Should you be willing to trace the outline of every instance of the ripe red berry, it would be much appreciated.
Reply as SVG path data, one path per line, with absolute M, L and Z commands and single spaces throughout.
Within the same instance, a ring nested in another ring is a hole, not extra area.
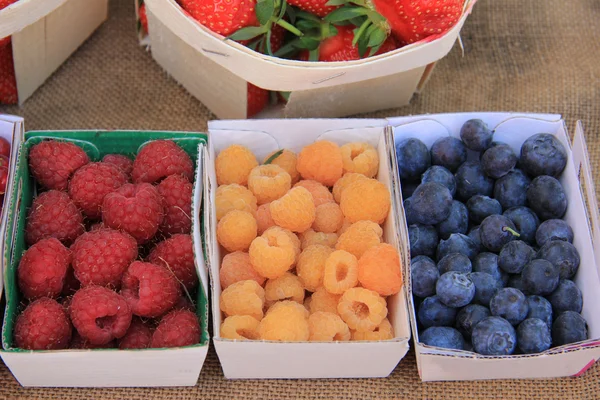
M 192 160 L 187 153 L 172 140 L 156 140 L 145 145 L 139 152 L 133 164 L 132 178 L 134 183 L 139 183 L 143 182 L 152 183 L 156 182 L 170 175 L 179 174 L 185 176 L 189 181 L 193 181 L 193 172 L 194 168 Z
M 200 339 L 200 325 L 197 316 L 193 312 L 186 310 L 174 310 L 162 318 L 152 337 L 151 348 L 175 347 L 188 346 L 199 343 Z
M 72 327 L 68 317 L 62 305 L 52 299 L 46 298 L 41 298 L 29 304 L 25 310 L 17 317 L 14 329 L 14 336 L 16 347 L 29 350 L 51 350 L 64 349 L 68 347 L 71 337 Z
M 8 158 L 10 157 L 11 148 L 11 144 L 4 138 L 0 137 L 0 155 L 4 156 Z
M 193 186 L 186 178 L 181 175 L 171 175 L 164 179 L 157 187 L 157 189 L 163 200 L 163 204 L 165 209 L 165 217 L 160 227 L 160 231 L 167 235 L 182 233 L 189 234 L 191 230 L 191 214 L 192 194 Z
M 115 165 L 121 169 L 129 178 L 133 168 L 133 161 L 128 157 L 124 155 L 118 154 L 107 154 L 102 158 L 102 162 L 111 164 Z
M 130 326 L 125 336 L 119 340 L 119 348 L 123 350 L 124 349 L 140 349 L 149 348 L 152 337 L 152 332 L 149 326 L 145 323 L 138 317 L 134 317 Z
M 57 297 L 61 294 L 70 262 L 71 256 L 71 252 L 58 240 L 54 238 L 50 238 L 41 240 L 29 248 L 23 255 L 20 261 L 18 269 L 18 280 L 19 286 L 24 296 L 29 299 L 34 299 L 44 297 Z
M 175 276 L 189 291 L 197 286 L 198 280 L 194 260 L 194 256 L 192 239 L 190 235 L 178 234 L 157 244 L 148 257 L 148 261 L 154 264 L 164 267 L 175 275 Z
M 74 349 L 101 349 L 116 348 L 116 342 L 117 341 L 113 340 L 105 344 L 98 345 L 90 343 L 89 341 L 83 338 L 75 331 L 73 334 L 69 348 Z
M 67 190 L 68 181 L 73 173 L 78 169 L 89 162 L 89 158 L 85 152 L 79 147 L 73 143 L 54 140 L 44 141 L 33 146 L 29 152 L 29 163 L 31 173 L 40 185 L 48 189 L 63 190 Z

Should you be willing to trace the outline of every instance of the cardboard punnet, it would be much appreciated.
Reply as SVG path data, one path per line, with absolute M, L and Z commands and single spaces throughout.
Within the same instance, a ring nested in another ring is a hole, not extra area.
M 356 61 L 323 63 L 286 60 L 261 54 L 212 32 L 187 15 L 174 0 L 144 0 L 146 5 L 152 54 L 156 61 L 191 93 L 220 118 L 234 119 L 247 118 L 247 82 L 265 89 L 276 91 L 292 92 L 286 107 L 268 111 L 267 116 L 304 117 L 336 117 L 402 106 L 408 104 L 414 93 L 422 89 L 431 72 L 434 63 L 445 56 L 453 46 L 464 23 L 476 0 L 466 0 L 462 17 L 452 29 L 442 36 L 430 42 L 413 44 L 382 55 Z
M 205 267 L 201 224 L 203 192 L 203 157 L 205 153 L 206 135 L 197 133 L 169 132 L 109 131 L 40 131 L 25 133 L 25 139 L 18 148 L 18 156 L 15 163 L 14 189 L 10 197 L 9 216 L 3 234 L 7 236 L 2 248 L 4 264 L 4 284 L 6 299 L 6 307 L 2 330 L 2 350 L 0 354 L 4 362 L 21 385 L 36 387 L 140 387 L 165 386 L 192 386 L 196 384 L 208 350 L 208 281 Z M 70 141 L 82 147 L 93 161 L 99 160 L 107 153 L 118 153 L 133 156 L 149 141 L 159 139 L 171 139 L 177 142 L 190 156 L 196 165 L 192 204 L 192 235 L 196 267 L 200 280 L 196 301 L 196 310 L 201 326 L 201 341 L 196 345 L 178 348 L 131 350 L 108 349 L 78 350 L 31 351 L 14 348 L 13 327 L 20 305 L 20 295 L 17 282 L 16 271 L 25 246 L 24 230 L 27 213 L 37 189 L 34 181 L 29 174 L 28 153 L 32 145 L 48 138 Z
M 287 343 L 264 341 L 239 341 L 220 338 L 220 328 L 222 321 L 220 306 L 221 287 L 219 277 L 220 264 L 223 256 L 216 239 L 216 212 L 214 207 L 205 207 L 205 236 L 208 267 L 211 275 L 214 342 L 225 376 L 229 379 L 266 378 L 326 378 L 381 377 L 388 376 L 408 351 L 410 334 L 404 289 L 388 299 L 388 317 L 394 328 L 395 338 L 391 340 L 372 342 L 301 342 Z M 217 185 L 214 164 L 216 153 L 233 144 L 242 144 L 251 149 L 259 161 L 274 150 L 285 148 L 299 153 L 301 148 L 318 140 L 330 140 L 340 144 L 356 141 L 368 142 L 378 150 L 380 163 L 377 179 L 391 188 L 398 183 L 391 162 L 394 158 L 391 134 L 384 120 L 329 120 L 309 119 L 304 120 L 270 120 L 216 121 L 209 122 L 209 135 L 208 154 L 205 158 L 205 204 L 214 204 Z M 398 247 L 400 238 L 395 216 L 399 211 L 392 200 L 392 207 L 383 228 L 384 241 Z M 408 262 L 408 253 L 404 251 L 401 255 L 402 263 Z
M 14 63 L 19 103 L 21 104 L 31 96 L 34 92 L 107 18 L 108 10 L 108 0 L 21 0 L 0 11 L 0 39 L 11 35 L 12 41 Z
M 547 378 L 566 376 L 577 376 L 585 372 L 600 356 L 600 317 L 597 312 L 600 302 L 600 282 L 598 273 L 600 245 L 598 208 L 582 126 L 578 122 L 572 147 L 570 142 L 565 123 L 559 115 L 542 114 L 494 113 L 462 113 L 390 118 L 389 122 L 394 131 L 395 143 L 407 138 L 420 138 L 429 148 L 437 138 L 449 135 L 460 138 L 460 128 L 468 119 L 477 118 L 484 120 L 495 132 L 493 140 L 508 143 L 518 155 L 522 144 L 528 137 L 538 133 L 551 133 L 560 140 L 568 151 L 568 163 L 560 179 L 568 198 L 568 208 L 564 219 L 574 230 L 574 245 L 578 249 L 581 260 L 578 272 L 574 280 L 584 296 L 582 315 L 587 321 L 589 339 L 583 342 L 552 348 L 542 353 L 533 355 L 518 355 L 497 357 L 480 355 L 472 352 L 443 349 L 420 344 L 417 328 L 415 305 L 413 301 L 410 276 L 405 279 L 412 328 L 419 373 L 423 381 L 477 380 L 488 379 Z M 401 224 L 404 243 L 408 242 L 407 228 L 403 212 Z M 396 194 L 400 203 L 402 199 L 401 192 Z M 585 192 L 581 187 L 585 181 Z

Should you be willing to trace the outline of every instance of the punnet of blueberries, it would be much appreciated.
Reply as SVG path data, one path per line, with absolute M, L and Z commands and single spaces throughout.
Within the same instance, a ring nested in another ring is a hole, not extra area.
M 410 242 L 412 290 L 417 312 L 418 341 L 426 345 L 454 350 L 471 351 L 484 355 L 497 356 L 540 353 L 554 347 L 587 340 L 587 324 L 581 313 L 586 303 L 576 283 L 581 259 L 574 242 L 575 236 L 573 229 L 564 219 L 569 207 L 567 194 L 560 181 L 568 160 L 568 151 L 553 134 L 532 132 L 519 149 L 496 140 L 494 129 L 479 119 L 473 119 L 465 122 L 459 132 L 439 138 L 428 146 L 417 137 L 396 142 L 396 152 Z

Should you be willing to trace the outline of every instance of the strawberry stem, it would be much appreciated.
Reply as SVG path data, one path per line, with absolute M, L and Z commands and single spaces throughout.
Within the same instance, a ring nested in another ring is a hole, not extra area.
M 303 33 L 299 30 L 289 23 L 282 19 L 278 19 L 275 23 L 299 37 L 303 36 Z
M 354 38 L 352 42 L 352 45 L 355 46 L 362 35 L 364 33 L 371 23 L 372 22 L 368 19 L 366 19 L 355 33 Z

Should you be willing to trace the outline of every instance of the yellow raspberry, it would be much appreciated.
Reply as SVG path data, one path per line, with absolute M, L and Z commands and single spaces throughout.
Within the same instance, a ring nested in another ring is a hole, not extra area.
M 260 323 L 258 329 L 259 335 L 262 340 L 289 342 L 294 341 L 307 341 L 309 337 L 308 312 L 304 306 L 294 301 L 282 301 L 274 304 L 267 313 Z
M 343 224 L 337 232 L 338 236 L 340 236 L 353 224 L 346 218 L 344 218 Z
M 284 169 L 291 177 L 291 182 L 294 183 L 300 179 L 300 175 L 296 167 L 297 161 L 297 157 L 295 153 L 289 150 L 284 149 L 282 153 L 269 164 L 277 165 Z M 263 164 L 272 156 L 280 150 L 274 151 L 264 158 Z
M 373 331 L 363 332 L 352 331 L 352 340 L 357 341 L 373 341 L 390 340 L 394 338 L 394 333 L 393 328 L 391 324 L 386 317 Z
M 234 283 L 222 291 L 220 298 L 220 309 L 224 312 L 226 316 L 239 315 L 249 315 L 259 320 L 263 318 L 263 308 L 265 300 L 265 291 L 255 280 L 247 280 Z
M 315 220 L 313 223 L 312 227 L 316 232 L 333 233 L 339 230 L 343 223 L 344 217 L 338 203 L 326 203 L 317 207 L 315 211 Z
M 322 286 L 313 293 L 310 298 L 311 300 L 309 305 L 311 314 L 320 311 L 338 314 L 337 308 L 341 295 L 333 294 L 329 292 Z
M 323 275 L 323 285 L 330 293 L 337 294 L 342 294 L 347 290 L 357 285 L 358 281 L 358 262 L 355 256 L 343 250 L 336 250 L 330 254 L 325 263 L 325 267 Z
M 328 246 L 333 248 L 338 240 L 338 235 L 335 233 L 328 233 L 316 232 L 312 229 L 308 229 L 308 230 L 300 234 L 301 245 L 302 249 L 306 249 L 308 247 L 312 245 L 323 245 Z
M 260 321 L 249 315 L 235 315 L 226 318 L 221 325 L 220 332 L 221 338 L 239 340 L 255 340 L 259 339 L 258 328 Z
M 340 205 L 344 216 L 352 222 L 356 222 L 362 220 L 370 220 L 379 224 L 384 222 L 389 212 L 391 203 L 389 190 L 384 184 L 374 179 L 365 179 L 352 182 L 342 193 Z
M 258 207 L 256 214 L 256 217 L 258 229 L 258 233 L 259 235 L 263 233 L 269 228 L 276 225 L 272 218 L 270 211 L 270 203 L 265 203 Z
M 296 234 L 286 229 L 282 229 L 281 227 L 276 226 L 274 227 L 269 228 L 264 232 L 269 232 L 271 229 L 276 228 L 278 229 L 273 229 L 278 232 L 283 231 L 290 239 L 291 240 L 294 247 L 295 255 L 295 259 L 294 264 L 296 264 L 299 256 L 301 252 L 301 242 L 300 240 Z
M 315 207 L 319 206 L 326 203 L 330 203 L 334 202 L 333 194 L 329 190 L 326 186 L 316 181 L 312 180 L 301 180 L 294 185 L 294 187 L 303 187 L 311 193 Z
M 295 261 L 296 253 L 296 249 L 294 244 L 284 229 L 277 227 L 272 227 L 260 236 L 253 240 L 250 246 L 249 251 L 250 260 L 253 267 L 260 275 L 266 278 L 276 278 L 281 276 L 291 268 Z
M 250 258 L 247 252 L 235 251 L 237 252 L 230 253 L 224 256 L 221 264 L 220 273 L 220 277 L 221 289 L 225 289 L 236 282 L 247 280 L 253 280 L 262 286 L 266 280 L 255 271 L 250 262 Z
M 254 215 L 257 210 L 257 200 L 250 190 L 243 186 L 236 184 L 231 184 L 227 185 L 223 185 L 217 188 L 215 199 L 216 215 L 219 222 L 227 213 L 233 210 L 237 210 L 249 212 Z
M 314 221 L 315 217 L 315 207 L 310 192 L 302 187 L 297 187 L 292 189 L 286 194 L 278 200 L 272 201 L 270 207 L 271 215 L 276 224 L 281 227 L 294 232 L 302 232 L 310 228 Z
M 325 262 L 330 254 L 334 251 L 332 248 L 322 245 L 312 245 L 303 250 L 299 257 L 296 267 L 297 274 L 305 289 L 313 292 L 323 285 L 323 274 L 325 266 Z
M 245 211 L 233 210 L 228 213 L 218 222 L 217 229 L 217 238 L 219 243 L 226 249 L 231 252 L 236 251 L 246 251 L 257 235 L 257 225 L 256 220 L 252 214 Z
M 378 293 L 383 296 L 393 295 L 400 291 L 403 282 L 400 259 L 397 249 L 393 246 L 387 243 L 383 243 L 372 247 L 365 251 L 358 263 L 358 278 L 362 286 Z
M 291 187 L 291 177 L 287 172 L 277 165 L 270 164 L 268 165 L 261 165 L 254 168 L 251 171 L 248 178 L 248 187 L 257 199 L 259 205 L 267 203 L 280 198 L 288 192 Z
M 381 243 L 383 232 L 382 228 L 377 224 L 371 221 L 358 221 L 347 228 L 345 232 L 341 234 L 336 244 L 336 249 L 350 252 L 359 260 L 365 251 L 371 247 Z
M 343 163 L 340 148 L 337 144 L 329 141 L 318 141 L 305 147 L 299 152 L 297 163 L 297 168 L 303 179 L 311 179 L 319 182 L 326 186 L 331 187 L 343 175 Z
M 367 143 L 361 142 L 354 142 L 343 145 L 340 149 L 342 154 L 344 172 L 359 173 L 371 178 L 373 178 L 377 174 L 379 166 L 379 160 L 377 151 L 374 147 Z
M 308 320 L 310 336 L 309 337 L 309 341 L 348 341 L 351 337 L 350 331 L 347 325 L 337 314 L 326 312 L 321 312 L 321 311 L 310 315 Z
M 303 304 L 304 304 L 304 306 L 310 313 L 310 305 L 312 300 L 311 296 L 307 297 L 306 297 Z
M 291 300 L 302 304 L 305 296 L 305 291 L 301 281 L 297 276 L 287 271 L 285 274 L 278 278 L 268 280 L 265 286 L 265 298 L 267 302 L 273 302 L 283 300 Z
M 239 145 L 232 145 L 220 152 L 216 158 L 215 165 L 217 180 L 218 185 L 225 185 L 234 183 L 242 185 L 246 185 L 248 181 L 248 177 L 252 169 L 258 165 L 258 163 L 253 153 L 246 147 Z
M 342 194 L 343 192 L 348 186 L 356 181 L 365 179 L 367 178 L 365 175 L 357 173 L 346 173 L 335 183 L 332 190 L 334 199 L 337 203 L 340 203 Z
M 350 329 L 360 332 L 364 332 L 373 331 L 387 316 L 388 311 L 385 299 L 375 292 L 361 287 L 348 289 L 341 297 L 338 304 L 338 313 Z

